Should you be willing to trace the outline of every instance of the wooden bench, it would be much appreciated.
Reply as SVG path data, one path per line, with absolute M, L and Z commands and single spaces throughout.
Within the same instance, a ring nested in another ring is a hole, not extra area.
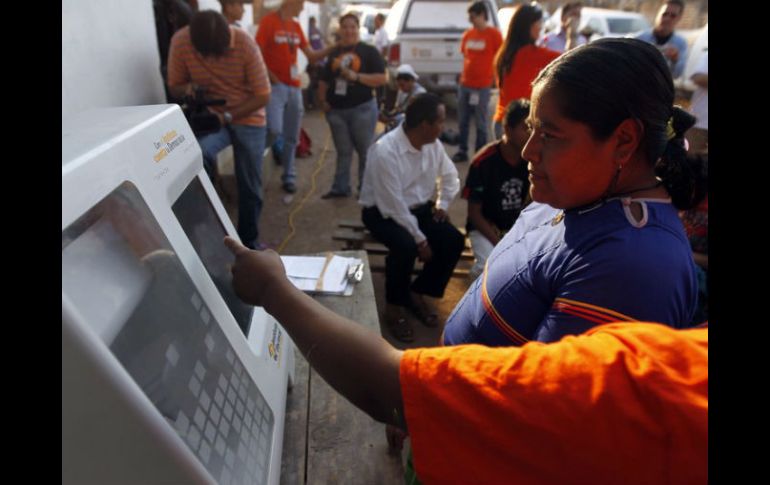
M 336 241 L 340 241 L 344 243 L 343 249 L 348 250 L 364 250 L 370 255 L 387 255 L 389 251 L 387 247 L 377 241 L 369 232 L 361 222 L 355 220 L 343 219 L 338 222 L 338 229 L 333 232 L 332 239 Z M 460 262 L 468 262 L 473 263 L 474 259 L 469 240 L 466 235 L 465 240 L 465 248 L 461 254 L 460 258 Z M 453 276 L 458 277 L 463 277 L 467 276 L 469 272 L 469 268 L 460 268 L 456 267 L 453 272 Z M 372 272 L 384 272 L 385 268 L 384 265 L 372 265 Z M 465 231 L 463 227 L 458 229 L 465 237 Z M 420 267 L 416 264 L 414 272 L 419 272 Z
M 280 483 L 293 485 L 359 484 L 404 485 L 404 471 L 400 459 L 388 453 L 385 425 L 374 420 L 333 389 L 308 363 L 298 350 L 294 349 L 296 361 L 294 384 L 286 399 L 286 415 L 283 442 Z M 365 265 L 362 281 L 356 285 L 352 296 L 326 295 L 313 295 L 314 299 L 329 309 L 379 334 L 381 330 L 370 269 Z M 336 252 L 340 256 L 361 258 L 366 264 L 368 258 L 364 251 Z

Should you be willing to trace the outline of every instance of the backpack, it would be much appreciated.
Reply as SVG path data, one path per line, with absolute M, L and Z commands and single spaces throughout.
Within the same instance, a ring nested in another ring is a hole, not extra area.
M 300 132 L 299 139 L 296 150 L 296 157 L 301 158 L 307 157 L 312 155 L 311 146 L 312 148 L 312 140 L 304 129 L 305 128 L 301 128 Z

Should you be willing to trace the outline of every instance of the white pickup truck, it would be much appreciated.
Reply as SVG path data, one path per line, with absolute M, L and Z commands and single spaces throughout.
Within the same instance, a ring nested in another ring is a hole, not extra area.
M 464 31 L 471 27 L 467 11 L 470 4 L 469 0 L 397 0 L 387 17 L 385 27 L 390 43 L 387 57 L 390 85 L 394 89 L 395 71 L 400 64 L 410 64 L 420 77 L 419 81 L 426 89 L 436 92 L 456 91 L 458 86 L 463 64 L 463 57 L 460 51 L 460 42 Z M 496 5 L 493 0 L 484 0 L 487 5 L 489 25 L 499 28 Z

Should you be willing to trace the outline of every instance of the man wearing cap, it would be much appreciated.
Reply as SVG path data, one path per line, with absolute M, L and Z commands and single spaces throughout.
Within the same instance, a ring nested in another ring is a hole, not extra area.
M 386 124 L 385 132 L 389 131 L 399 125 L 403 121 L 405 110 L 412 98 L 418 94 L 426 92 L 425 88 L 416 82 L 419 77 L 410 64 L 404 64 L 399 66 L 396 72 L 396 83 L 398 87 L 398 91 L 394 105 L 392 110 L 380 114 L 380 121 Z
M 460 50 L 464 57 L 463 69 L 461 74 L 458 95 L 459 133 L 459 151 L 451 158 L 455 162 L 463 162 L 468 160 L 468 139 L 471 115 L 475 115 L 476 135 L 475 145 L 476 151 L 487 143 L 488 124 L 489 120 L 488 107 L 494 75 L 494 58 L 503 41 L 501 33 L 496 27 L 488 25 L 488 14 L 486 4 L 482 1 L 476 1 L 468 8 L 469 20 L 473 26 L 465 31 L 461 41 Z

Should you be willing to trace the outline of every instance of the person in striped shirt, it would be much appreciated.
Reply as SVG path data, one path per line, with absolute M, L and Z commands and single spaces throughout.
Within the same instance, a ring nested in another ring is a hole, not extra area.
M 194 15 L 189 26 L 179 30 L 172 38 L 168 63 L 168 85 L 172 95 L 178 98 L 195 94 L 200 89 L 205 90 L 205 97 L 210 100 L 222 99 L 226 104 L 219 106 L 210 106 L 209 110 L 218 116 L 221 127 L 215 132 L 200 136 L 198 141 L 203 153 L 204 166 L 212 180 L 216 177 L 217 153 L 232 143 L 238 192 L 238 234 L 245 246 L 253 248 L 258 245 L 258 220 L 262 205 L 261 167 L 266 135 L 265 107 L 270 97 L 271 89 L 266 67 L 255 41 L 242 29 L 229 25 L 221 13 L 209 10 L 199 12 Z

